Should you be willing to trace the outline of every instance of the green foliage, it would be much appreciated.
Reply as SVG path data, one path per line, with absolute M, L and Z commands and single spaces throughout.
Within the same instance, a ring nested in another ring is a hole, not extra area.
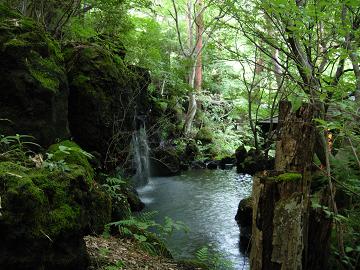
M 233 265 L 231 261 L 223 257 L 220 253 L 216 252 L 211 249 L 211 246 L 205 246 L 196 251 L 195 258 L 195 263 L 196 261 L 201 264 L 206 266 L 206 269 L 216 270 L 225 269 L 232 269 Z
M 168 237 L 176 230 L 182 230 L 187 231 L 187 228 L 185 224 L 181 222 L 174 222 L 170 217 L 165 217 L 164 225 L 159 224 L 153 220 L 154 216 L 158 213 L 154 212 L 147 212 L 139 214 L 138 216 L 130 216 L 130 218 L 110 223 L 106 226 L 105 235 L 109 235 L 110 227 L 116 227 L 121 237 L 132 239 L 137 241 L 143 249 L 153 255 L 160 255 L 168 257 L 171 257 L 171 255 L 164 245 L 163 241 Z M 158 233 L 151 232 L 155 229 Z
M 121 260 L 119 260 L 113 265 L 105 267 L 105 270 L 116 270 L 123 269 L 123 268 L 125 265 L 123 261 Z
M 10 136 L 0 135 L 0 160 L 7 161 L 21 162 L 25 163 L 28 159 L 28 156 L 33 153 L 32 148 L 39 148 L 40 146 L 32 141 L 34 138 L 28 135 L 20 135 L 18 134 Z
M 93 169 L 89 163 L 88 159 L 94 158 L 90 153 L 89 153 L 80 148 L 76 143 L 72 141 L 67 140 L 53 145 L 49 147 L 47 155 L 47 159 L 43 165 L 51 169 L 58 168 L 66 171 L 67 169 L 66 164 L 72 164 L 79 165 L 85 168 L 87 174 L 90 179 L 93 179 L 94 173 Z

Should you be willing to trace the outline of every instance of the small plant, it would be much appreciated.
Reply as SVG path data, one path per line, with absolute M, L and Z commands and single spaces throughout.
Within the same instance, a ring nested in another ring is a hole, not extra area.
M 120 260 L 116 262 L 115 265 L 108 266 L 104 269 L 107 270 L 116 270 L 123 269 L 123 268 L 125 265 L 123 261 L 121 260 Z
M 31 147 L 36 147 L 36 148 L 40 147 L 39 145 L 35 143 L 30 141 L 30 140 L 35 139 L 31 136 L 27 135 L 23 135 L 15 134 L 17 135 L 10 136 L 0 135 L 0 159 L 11 160 L 21 161 L 25 162 L 26 161 L 28 156 L 32 153 Z
M 103 257 L 106 257 L 110 252 L 111 251 L 107 248 L 101 247 L 99 250 L 99 255 Z
M 49 169 L 50 171 L 59 170 L 63 172 L 67 172 L 71 170 L 70 169 L 66 162 L 63 160 L 58 160 L 60 161 L 53 160 L 53 156 L 55 155 L 48 153 L 46 153 L 47 157 L 47 159 L 42 163 L 42 167 L 45 168 Z
M 221 254 L 212 250 L 210 244 L 209 246 L 205 246 L 196 251 L 195 256 L 195 261 L 197 261 L 201 264 L 202 264 L 206 265 L 208 269 L 214 270 L 227 269 L 232 269 L 233 265 L 231 261 L 227 259 Z
M 121 190 L 124 185 L 126 185 L 126 181 L 122 179 L 113 177 L 110 177 L 106 178 L 106 183 L 102 185 L 103 187 L 113 200 L 121 201 L 123 198 L 122 193 L 121 195 Z
M 90 159 L 94 157 L 93 155 L 85 151 L 79 147 L 72 147 L 63 145 L 59 145 L 58 150 L 59 151 L 61 152 L 69 155 L 73 153 L 79 153 Z
M 105 237 L 109 235 L 110 229 L 111 226 L 115 226 L 118 230 L 121 237 L 132 239 L 138 242 L 142 248 L 148 252 L 153 255 L 163 255 L 167 256 L 169 253 L 166 248 L 162 241 L 163 241 L 168 237 L 176 230 L 184 230 L 186 233 L 188 230 L 186 226 L 183 222 L 174 222 L 170 217 L 165 217 L 164 226 L 154 221 L 153 218 L 158 213 L 154 211 L 152 212 L 146 212 L 141 214 L 137 216 L 130 216 L 130 218 L 110 223 L 106 225 L 104 235 Z M 157 230 L 157 233 L 152 232 Z

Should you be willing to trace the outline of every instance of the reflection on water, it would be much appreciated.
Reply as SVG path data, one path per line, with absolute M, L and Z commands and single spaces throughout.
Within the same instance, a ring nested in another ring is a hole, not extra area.
M 251 193 L 251 177 L 237 174 L 235 171 L 229 170 L 225 171 L 221 170 L 212 171 L 208 170 L 195 170 L 186 172 L 178 176 L 151 178 L 148 185 L 138 190 L 141 200 L 146 203 L 146 207 L 145 211 L 158 211 L 157 221 L 161 223 L 165 216 L 168 216 L 175 220 L 184 222 L 190 229 L 190 233 L 178 232 L 174 233 L 168 241 L 168 246 L 176 258 L 187 258 L 192 257 L 198 249 L 209 244 L 216 250 L 220 252 L 233 262 L 235 269 L 249 269 L 248 261 L 247 257 L 239 251 L 239 227 L 234 219 L 239 201 Z

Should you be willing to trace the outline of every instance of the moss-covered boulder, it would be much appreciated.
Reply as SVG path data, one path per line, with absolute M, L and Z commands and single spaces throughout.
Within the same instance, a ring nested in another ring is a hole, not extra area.
M 154 149 L 151 149 L 150 157 L 150 161 L 151 175 L 154 176 L 168 176 L 175 175 L 180 172 L 180 165 L 181 161 L 175 147 L 169 146 L 165 146 L 161 147 L 161 146 Z
M 208 128 L 206 127 L 202 127 L 204 128 L 199 129 L 195 137 L 195 140 L 197 140 L 204 144 L 207 144 L 212 143 L 213 139 L 213 135 L 212 131 Z
M 137 67 L 127 67 L 121 58 L 106 48 L 97 44 L 73 44 L 68 46 L 65 52 L 67 65 L 70 91 L 69 108 L 69 120 L 71 133 L 74 138 L 81 146 L 90 151 L 96 151 L 100 153 L 103 159 L 110 163 L 118 163 L 125 160 L 130 149 L 129 146 L 132 136 L 132 132 L 136 127 L 136 119 L 139 115 L 146 116 L 148 111 L 148 104 L 147 87 L 150 81 L 149 73 L 145 70 Z
M 83 166 L 75 165 L 79 162 L 75 157 L 72 163 L 67 158 L 67 171 L 62 171 L 55 166 L 47 168 L 27 168 L 12 162 L 0 162 L 0 194 L 2 205 L 0 212 L 0 236 L 1 240 L 0 253 L 0 269 L 86 269 L 88 261 L 83 235 L 94 232 L 101 233 L 105 224 L 110 221 L 111 209 L 111 203 L 110 199 L 93 180 L 90 173 Z M 46 161 L 56 164 L 56 160 Z
M 22 16 L 18 13 L 0 4 L 0 92 L 1 96 L 0 103 L 0 119 L 6 119 L 10 121 L 0 121 L 0 129 L 2 134 L 25 134 L 34 136 L 41 145 L 47 146 L 54 142 L 56 138 L 63 138 L 69 136 L 67 116 L 68 86 L 61 51 L 58 43 L 51 38 L 42 27 L 30 19 Z
M 67 164 L 72 164 L 81 166 L 84 168 L 87 175 L 89 177 L 92 179 L 94 176 L 94 171 L 88 160 L 94 156 L 88 153 L 81 149 L 79 145 L 74 142 L 69 140 L 65 140 L 56 144 L 51 145 L 47 151 L 50 156 L 52 161 L 57 162 L 63 161 Z

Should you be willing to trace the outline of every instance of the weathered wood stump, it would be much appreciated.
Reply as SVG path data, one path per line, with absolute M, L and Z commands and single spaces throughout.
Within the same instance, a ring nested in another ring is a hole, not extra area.
M 253 239 L 250 257 L 251 270 L 258 270 L 262 269 L 271 270 L 276 269 L 289 270 L 305 269 L 303 259 L 306 252 L 307 244 L 309 213 L 309 197 L 311 176 L 310 171 L 314 153 L 315 127 L 312 120 L 314 111 L 310 105 L 305 105 L 295 112 L 291 111 L 291 104 L 283 101 L 280 105 L 279 124 L 279 134 L 276 146 L 276 158 L 275 171 L 260 173 L 254 177 L 253 188 L 253 196 L 254 200 L 252 234 Z
M 308 176 L 297 172 L 287 173 L 272 171 L 262 175 L 258 174 L 254 179 L 253 190 L 254 205 L 252 234 L 253 238 L 251 253 L 251 269 L 292 269 L 302 269 L 302 256 L 305 244 L 306 236 L 304 233 L 307 229 L 308 204 L 307 187 L 302 184 Z

